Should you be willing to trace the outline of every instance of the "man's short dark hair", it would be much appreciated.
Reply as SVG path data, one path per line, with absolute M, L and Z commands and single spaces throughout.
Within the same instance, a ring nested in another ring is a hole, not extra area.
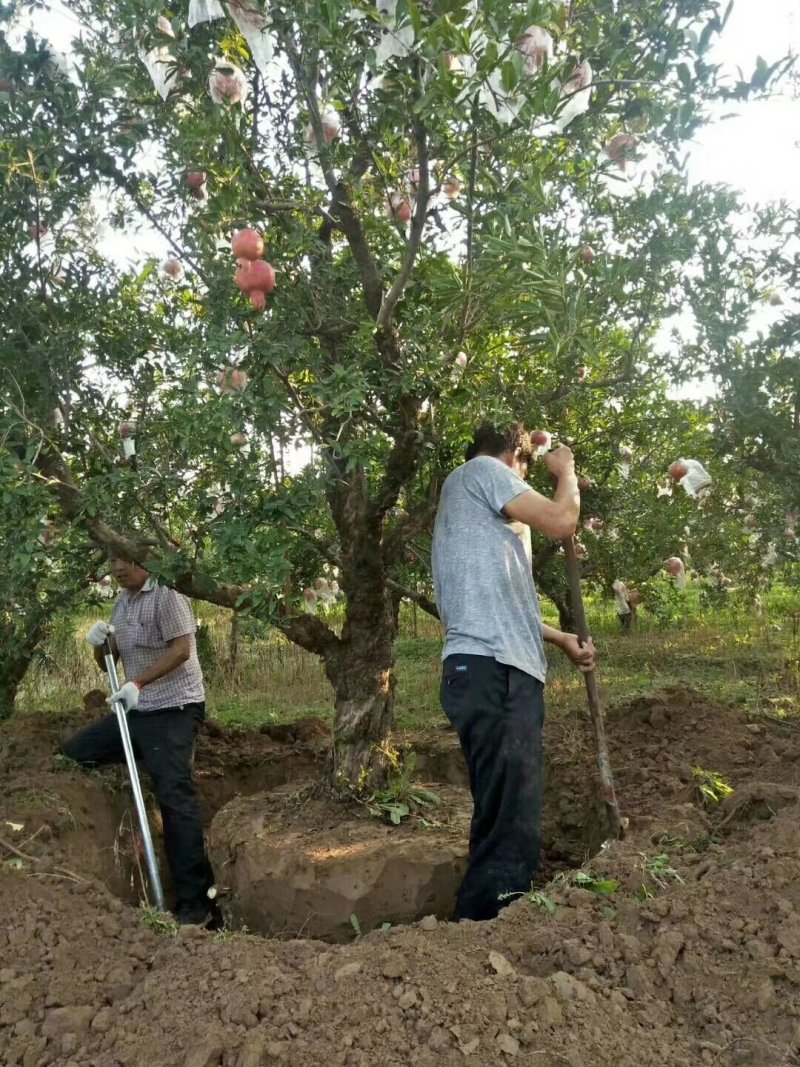
M 465 454 L 465 462 L 479 455 L 498 457 L 506 453 L 518 454 L 521 462 L 530 462 L 533 452 L 530 436 L 521 423 L 515 423 L 500 429 L 493 423 L 485 422 L 476 430 L 472 441 L 467 448 Z

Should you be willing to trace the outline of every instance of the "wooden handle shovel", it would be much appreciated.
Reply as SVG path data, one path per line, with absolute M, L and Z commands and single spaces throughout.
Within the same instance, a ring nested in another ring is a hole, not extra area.
M 619 839 L 623 837 L 627 821 L 621 818 L 615 790 L 595 672 L 593 670 L 584 674 L 589 712 L 595 740 L 602 795 L 605 806 L 612 838 Z M 573 537 L 568 537 L 562 541 L 566 563 L 566 573 L 578 640 L 582 645 L 590 640 L 580 582 L 579 566 Z

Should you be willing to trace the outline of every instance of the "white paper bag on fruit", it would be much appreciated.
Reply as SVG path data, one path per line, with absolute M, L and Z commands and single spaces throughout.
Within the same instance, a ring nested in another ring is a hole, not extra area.
M 680 458 L 677 462 L 676 466 L 686 467 L 686 472 L 678 481 L 690 497 L 695 497 L 704 490 L 710 489 L 713 479 L 706 469 L 697 460 Z
M 663 567 L 673 579 L 675 588 L 682 591 L 686 589 L 686 575 L 684 563 L 679 557 L 674 556 L 668 559 Z
M 141 61 L 146 68 L 156 90 L 161 97 L 165 101 L 176 84 L 177 78 L 177 67 L 176 62 L 169 49 L 164 43 L 148 50 L 142 48 L 138 48 L 138 54 Z M 170 23 L 164 16 L 160 16 L 156 22 L 156 27 L 164 36 L 175 37 Z
M 213 21 L 225 17 L 225 13 L 219 0 L 190 0 L 187 22 L 190 28 L 203 23 Z
M 228 6 L 230 14 L 248 45 L 256 67 L 262 76 L 266 76 L 273 56 L 275 41 L 270 32 L 271 18 L 246 0 L 229 0 Z

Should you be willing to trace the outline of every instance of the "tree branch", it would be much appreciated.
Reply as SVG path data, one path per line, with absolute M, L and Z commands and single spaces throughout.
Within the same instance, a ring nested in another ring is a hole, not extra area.
M 166 582 L 171 587 L 189 597 L 236 610 L 265 606 L 274 615 L 274 624 L 290 640 L 324 659 L 340 650 L 341 642 L 333 630 L 317 617 L 293 612 L 283 601 L 272 595 L 262 600 L 251 585 L 236 585 L 221 583 L 210 576 L 186 570 Z M 37 467 L 56 497 L 66 518 L 85 527 L 93 541 L 109 555 L 146 565 L 156 554 L 151 543 L 122 534 L 101 519 L 86 513 L 86 502 L 72 475 L 68 465 L 58 450 L 45 440 L 38 451 Z M 185 566 L 185 559 L 176 552 L 168 554 Z
M 388 589 L 403 598 L 413 602 L 419 606 L 427 613 L 437 619 L 441 619 L 436 604 L 423 594 L 419 593 L 404 586 L 392 579 L 387 579 L 385 583 Z
M 416 118 L 415 127 L 419 179 L 417 185 L 417 196 L 403 265 L 382 302 L 376 321 L 376 327 L 379 331 L 387 326 L 397 305 L 403 294 L 413 269 L 422 241 L 427 215 L 430 187 L 430 173 L 427 137 L 425 127 L 421 119 Z

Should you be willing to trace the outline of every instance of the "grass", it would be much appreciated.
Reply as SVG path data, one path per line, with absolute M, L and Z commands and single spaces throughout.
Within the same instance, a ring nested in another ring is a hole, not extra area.
M 712 698 L 746 707 L 751 713 L 790 717 L 800 714 L 800 639 L 796 598 L 787 590 L 777 590 L 767 601 L 763 617 L 756 616 L 745 599 L 732 594 L 726 603 L 704 610 L 692 601 L 684 619 L 666 626 L 643 611 L 637 631 L 622 633 L 608 603 L 590 599 L 587 608 L 600 659 L 601 697 L 605 706 L 662 687 L 693 688 Z M 332 694 L 318 658 L 290 644 L 276 631 L 240 636 L 237 662 L 230 664 L 230 614 L 200 603 L 195 606 L 203 626 L 202 649 L 210 714 L 223 723 L 248 727 L 310 715 L 332 716 Z M 79 705 L 83 693 L 92 688 L 104 688 L 104 676 L 97 670 L 84 637 L 92 618 L 64 620 L 32 666 L 19 699 L 20 710 L 62 711 Z M 444 720 L 439 704 L 441 633 L 438 621 L 404 607 L 397 647 L 396 723 L 399 730 L 438 727 Z M 584 708 L 583 679 L 556 649 L 552 649 L 547 689 L 549 715 L 575 714 Z M 546 622 L 556 622 L 545 607 Z

